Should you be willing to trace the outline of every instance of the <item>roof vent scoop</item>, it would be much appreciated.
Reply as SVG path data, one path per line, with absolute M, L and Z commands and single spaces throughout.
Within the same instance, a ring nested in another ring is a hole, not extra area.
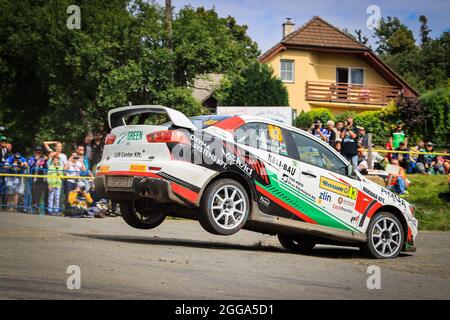
M 291 21 L 291 18 L 286 18 L 286 22 L 282 24 L 283 30 L 283 38 L 284 38 L 288 35 L 293 32 L 295 28 L 295 24 Z

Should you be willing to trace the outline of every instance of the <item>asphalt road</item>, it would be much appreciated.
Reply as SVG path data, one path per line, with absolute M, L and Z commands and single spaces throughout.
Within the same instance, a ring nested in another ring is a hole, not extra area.
M 119 218 L 93 219 L 74 219 L 0 212 L 0 299 L 7 299 L 354 299 L 450 299 L 450 232 L 420 232 L 417 253 L 402 256 L 394 260 L 373 260 L 362 258 L 357 249 L 327 246 L 318 246 L 309 256 L 287 253 L 281 248 L 275 237 L 244 231 L 230 237 L 223 237 L 207 234 L 196 221 L 167 220 L 155 230 L 144 231 L 130 228 Z M 68 290 L 66 283 L 69 276 L 66 272 L 69 265 L 78 265 L 81 271 L 81 290 Z M 379 266 L 381 271 L 381 289 L 368 289 L 366 284 L 368 276 L 367 269 L 370 265 Z

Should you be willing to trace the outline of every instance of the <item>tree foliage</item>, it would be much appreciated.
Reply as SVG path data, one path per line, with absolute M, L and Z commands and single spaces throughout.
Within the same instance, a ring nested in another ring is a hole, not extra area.
M 445 31 L 438 37 L 432 40 L 429 35 L 431 31 L 428 27 L 428 19 L 422 15 L 418 18 L 421 24 L 420 29 L 420 45 L 417 44 L 412 32 L 406 25 L 402 24 L 398 18 L 392 17 L 382 18 L 379 25 L 374 34 L 377 46 L 376 51 L 385 62 L 391 67 L 419 92 L 423 92 L 437 88 L 446 87 L 450 76 L 450 32 Z
M 8 135 L 14 138 L 15 149 L 23 149 L 46 139 L 69 141 L 79 140 L 87 131 L 107 126 L 106 116 L 108 109 L 129 104 L 165 104 L 190 114 L 202 113 L 202 107 L 192 99 L 185 83 L 197 75 L 209 72 L 235 72 L 256 59 L 259 53 L 256 45 L 246 34 L 247 27 L 238 25 L 232 17 L 220 18 L 215 11 L 189 7 L 182 8 L 174 15 L 173 30 L 173 53 L 164 45 L 167 35 L 164 29 L 164 10 L 158 3 L 139 0 L 82 1 L 80 5 L 81 13 L 81 30 L 69 30 L 65 24 L 69 16 L 66 11 L 73 1 L 65 0 L 43 1 L 21 1 L 5 0 L 0 2 L 0 124 L 8 127 Z M 174 70 L 175 82 L 171 81 Z
M 221 87 L 215 95 L 221 105 L 226 106 L 289 106 L 287 90 L 281 80 L 274 76 L 272 71 L 267 65 L 256 62 L 251 64 L 240 72 L 235 74 L 231 74 L 222 81 Z

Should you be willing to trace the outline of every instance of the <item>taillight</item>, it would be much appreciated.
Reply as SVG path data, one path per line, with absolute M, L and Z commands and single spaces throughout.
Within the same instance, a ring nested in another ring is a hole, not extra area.
M 106 145 L 110 145 L 114 143 L 116 138 L 117 137 L 113 134 L 108 134 L 105 139 L 105 143 Z
M 163 130 L 165 131 L 160 131 L 151 133 L 146 136 L 148 142 L 151 143 L 172 143 L 189 144 L 190 142 L 187 136 L 183 133 L 179 131 L 173 130 Z

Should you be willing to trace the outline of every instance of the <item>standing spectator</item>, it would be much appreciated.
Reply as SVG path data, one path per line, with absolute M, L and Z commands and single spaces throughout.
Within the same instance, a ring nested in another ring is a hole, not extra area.
M 89 164 L 89 166 L 88 166 L 91 170 L 90 164 L 92 160 L 92 150 L 91 143 L 93 139 L 93 137 L 89 134 L 85 136 L 85 137 L 83 145 L 85 149 L 85 157 L 87 160 Z
M 48 168 L 48 175 L 52 177 L 50 177 L 48 179 L 49 196 L 48 197 L 48 211 L 49 215 L 59 215 L 60 207 L 60 199 L 62 184 L 62 179 L 60 178 L 63 174 L 63 168 L 60 164 L 59 157 L 55 156 L 55 158 L 51 160 L 51 164 Z
M 30 174 L 37 175 L 46 175 L 48 167 L 47 164 L 47 160 L 43 154 L 43 150 L 40 146 L 36 146 L 34 155 L 28 159 L 28 165 L 30 170 Z M 44 200 L 45 204 L 45 196 L 47 188 L 47 182 L 45 178 L 33 177 L 32 180 L 32 196 L 33 210 L 39 215 L 39 209 L 41 201 Z
M 358 141 L 361 145 L 362 148 L 367 149 L 369 145 L 369 138 L 364 127 L 359 127 L 359 130 Z
M 324 141 L 327 141 L 327 136 L 326 138 L 327 133 L 326 129 L 322 128 L 322 124 L 320 120 L 315 120 L 312 126 L 310 133 L 315 136 Z
M 77 153 L 72 153 L 71 157 L 68 160 L 64 167 L 64 171 L 65 170 L 67 175 L 72 176 L 80 176 L 80 172 L 82 171 L 86 171 L 86 169 L 83 162 L 83 158 L 77 155 Z M 67 188 L 69 193 L 75 189 L 77 185 L 77 180 L 75 179 L 67 179 Z
M 342 121 L 337 121 L 334 129 L 333 130 L 335 134 L 335 141 L 337 141 L 342 142 L 341 133 L 341 132 L 344 127 L 344 122 Z
M 407 153 L 393 153 L 392 155 L 392 159 L 397 159 L 399 163 L 400 166 L 406 170 L 406 172 L 409 172 L 411 166 L 410 155 Z M 405 142 L 400 142 L 399 148 L 395 149 L 395 151 L 398 151 L 409 152 L 409 149 L 405 146 Z
M 60 165 L 64 166 L 67 162 L 67 156 L 62 152 L 63 148 L 63 146 L 61 142 L 55 141 L 46 141 L 45 140 L 44 145 L 48 153 L 49 151 L 49 158 L 53 160 L 55 155 L 59 157 Z M 50 145 L 55 145 L 55 150 L 51 149 Z M 51 164 L 50 162 L 49 165 Z
M 341 153 L 349 162 L 353 164 L 353 168 L 354 167 L 356 171 L 358 167 L 358 144 L 357 139 L 359 131 L 353 121 L 352 116 L 348 117 L 344 127 L 341 132 L 340 135 L 342 139 L 342 149 Z
M 399 194 L 405 194 L 409 193 L 405 190 L 409 187 L 409 182 L 406 177 L 405 170 L 401 167 L 399 165 L 398 159 L 391 159 L 391 165 L 399 167 L 399 172 L 398 174 L 394 174 L 390 173 L 388 177 L 388 188 L 395 192 Z
M 1 152 L 0 156 L 1 156 L 0 160 L 0 164 L 4 164 L 9 156 L 11 156 L 11 152 L 8 148 L 7 146 L 8 144 L 6 136 L 0 135 L 0 144 Z
M 12 151 L 12 144 L 10 143 L 6 143 L 6 147 L 8 152 L 9 152 L 10 156 L 13 152 Z
M 90 169 L 89 166 L 89 162 L 86 156 L 85 155 L 85 147 L 82 145 L 78 145 L 76 149 L 76 153 L 80 160 L 82 160 L 85 167 L 85 172 L 82 172 L 81 174 L 82 176 L 87 175 L 88 175 Z
M 103 135 L 101 132 L 97 132 L 94 139 L 91 143 L 92 155 L 91 166 L 93 173 L 94 171 L 95 173 L 97 164 L 101 161 L 102 156 L 104 147 Z
M 393 149 L 395 150 L 396 149 L 400 146 L 400 142 L 404 142 L 406 148 L 408 145 L 408 139 L 406 134 L 403 128 L 402 122 L 401 121 L 397 121 L 396 126 L 391 132 L 391 134 L 389 140 Z
M 327 139 L 326 141 L 331 145 L 333 145 L 334 141 L 336 141 L 336 135 L 334 129 L 335 124 L 333 120 L 328 120 L 327 122 L 326 133 L 325 135 Z
M 6 203 L 9 211 L 14 211 L 15 207 L 17 209 L 19 197 L 19 194 L 23 193 L 21 186 L 21 177 L 17 176 L 9 176 L 5 178 L 5 185 L 6 189 L 5 191 L 7 200 Z M 10 155 L 6 160 L 5 165 L 5 171 L 10 174 L 15 174 L 17 175 L 25 173 L 28 166 L 26 159 L 22 157 L 20 153 L 15 153 L 14 155 Z
M 7 169 L 5 168 L 6 162 L 6 161 L 9 157 L 11 154 L 8 149 L 7 146 L 7 139 L 4 135 L 0 135 L 0 173 L 6 173 Z M 4 201 L 5 191 L 5 181 L 4 177 L 0 176 L 0 206 L 3 205 Z

